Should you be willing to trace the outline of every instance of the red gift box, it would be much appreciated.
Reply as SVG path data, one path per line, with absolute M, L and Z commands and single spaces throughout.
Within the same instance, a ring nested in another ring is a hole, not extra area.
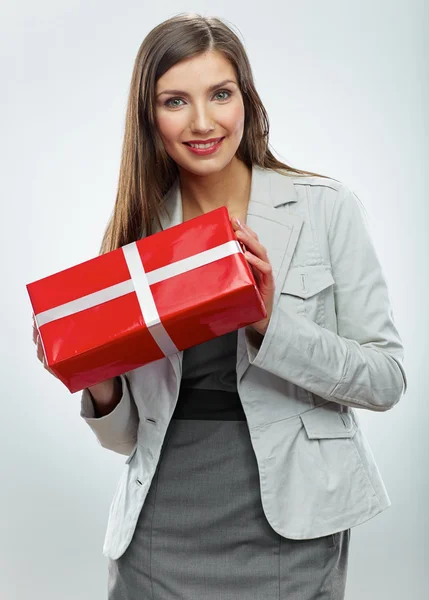
M 226 206 L 205 214 L 29 284 L 27 288 L 48 366 L 72 393 L 180 351 L 266 318 L 267 314 L 251 269 L 236 238 Z

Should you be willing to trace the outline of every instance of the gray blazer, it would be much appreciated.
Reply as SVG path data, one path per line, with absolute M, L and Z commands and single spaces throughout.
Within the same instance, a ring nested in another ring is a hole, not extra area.
M 387 508 L 391 503 L 367 441 L 360 427 L 356 409 L 386 411 L 393 407 L 406 391 L 407 381 L 403 366 L 403 347 L 394 321 L 385 278 L 371 238 L 362 205 L 354 193 L 339 181 L 313 176 L 284 175 L 254 166 L 247 223 L 258 235 L 272 263 L 276 284 L 273 313 L 265 336 L 253 335 L 249 328 L 239 329 L 236 366 L 238 387 L 259 469 L 263 510 L 272 528 L 285 538 L 302 539 L 324 536 L 361 524 Z M 111 506 L 103 553 L 114 560 L 122 555 L 130 542 L 157 465 L 163 440 L 178 398 L 183 351 L 121 375 L 124 395 L 116 408 L 106 416 L 97 419 L 88 389 L 81 393 L 81 415 L 91 428 L 102 446 L 128 456 Z M 165 197 L 170 219 L 163 219 L 163 229 L 183 222 L 180 188 L 177 181 Z

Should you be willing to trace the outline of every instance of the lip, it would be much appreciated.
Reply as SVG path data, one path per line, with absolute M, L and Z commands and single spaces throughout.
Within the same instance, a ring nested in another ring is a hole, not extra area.
M 203 157 L 217 153 L 222 145 L 224 140 L 224 138 L 218 138 L 219 140 L 218 142 L 213 144 L 213 145 L 206 148 L 201 149 L 190 146 L 189 144 L 185 144 L 189 151 L 195 155 Z
M 208 140 L 189 140 L 185 142 L 182 143 L 187 144 L 192 143 L 195 144 L 204 144 L 214 142 L 216 142 L 222 139 L 226 136 L 221 136 L 221 137 L 206 139 Z

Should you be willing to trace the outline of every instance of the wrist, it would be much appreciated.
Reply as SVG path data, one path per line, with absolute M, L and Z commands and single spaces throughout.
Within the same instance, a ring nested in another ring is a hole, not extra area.
M 256 324 L 252 325 L 251 326 L 252 329 L 259 334 L 259 335 L 264 336 L 268 328 L 269 320 L 270 319 L 265 319 L 265 320 Z
M 120 377 L 116 377 L 102 382 L 93 386 L 88 387 L 89 392 L 95 401 L 100 404 L 107 405 L 117 402 L 122 395 L 122 383 Z

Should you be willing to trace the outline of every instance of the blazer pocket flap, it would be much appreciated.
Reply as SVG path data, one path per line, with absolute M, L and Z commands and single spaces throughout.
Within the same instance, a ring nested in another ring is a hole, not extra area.
M 282 289 L 282 293 L 294 295 L 306 299 L 320 292 L 335 283 L 330 266 L 324 265 L 310 265 L 312 266 L 294 267 L 289 269 Z
M 354 436 L 358 427 L 351 413 L 341 413 L 324 408 L 322 406 L 300 414 L 300 417 L 307 435 L 309 439 L 338 438 L 350 438 Z

